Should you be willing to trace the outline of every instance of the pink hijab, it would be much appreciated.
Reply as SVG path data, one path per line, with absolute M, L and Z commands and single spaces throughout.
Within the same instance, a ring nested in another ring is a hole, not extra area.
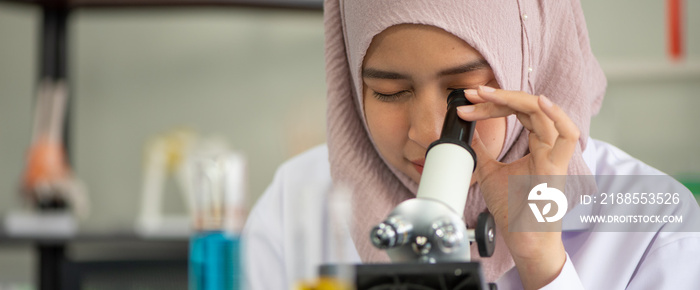
M 581 137 L 569 167 L 569 175 L 591 175 L 581 156 L 588 137 L 591 116 L 598 112 L 605 92 L 606 79 L 591 51 L 584 17 L 578 0 L 551 1 L 523 0 L 435 0 L 427 1 L 405 0 L 325 0 L 324 11 L 327 88 L 327 132 L 331 173 L 334 182 L 350 186 L 353 191 L 352 201 L 353 223 L 351 233 L 356 248 L 363 262 L 389 262 L 387 253 L 374 249 L 369 240 L 369 232 L 372 227 L 382 221 L 397 204 L 416 195 L 417 184 L 386 162 L 378 153 L 367 128 L 363 110 L 361 70 L 364 56 L 374 36 L 391 26 L 404 23 L 423 24 L 438 27 L 462 39 L 479 51 L 491 66 L 500 86 L 505 89 L 546 95 L 566 111 L 581 131 Z M 513 115 L 507 118 L 506 141 L 498 159 L 503 162 L 511 162 L 528 154 L 528 133 Z M 499 238 L 494 257 L 481 259 L 487 281 L 494 281 L 514 265 L 503 241 Z M 470 190 L 464 217 L 469 226 L 475 225 L 476 216 L 487 209 L 476 184 Z M 478 254 L 473 247 L 471 256 L 478 260 Z

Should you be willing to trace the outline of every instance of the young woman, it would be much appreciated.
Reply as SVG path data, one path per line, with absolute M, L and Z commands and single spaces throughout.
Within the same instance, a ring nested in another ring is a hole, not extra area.
M 700 234 L 696 232 L 641 232 L 619 233 L 585 231 L 529 232 L 508 232 L 507 181 L 510 175 L 654 175 L 661 173 L 609 144 L 591 139 L 588 132 L 591 117 L 599 110 L 606 87 L 605 77 L 591 52 L 580 4 L 576 0 L 556 1 L 517 0 L 423 1 L 330 0 L 325 2 L 328 143 L 299 156 L 282 165 L 272 183 L 251 213 L 245 230 L 247 279 L 251 289 L 284 289 L 292 285 L 290 275 L 296 262 L 291 262 L 289 221 L 282 218 L 303 191 L 312 188 L 329 190 L 334 183 L 349 186 L 352 192 L 351 254 L 346 262 L 367 263 L 388 261 L 388 256 L 371 245 L 368 236 L 371 228 L 383 220 L 398 203 L 416 195 L 428 144 L 438 139 L 446 110 L 446 97 L 453 89 L 465 89 L 465 96 L 477 105 L 460 107 L 459 117 L 477 123 L 473 147 L 478 156 L 463 220 L 474 226 L 477 214 L 488 210 L 494 215 L 499 233 L 494 257 L 480 259 L 487 281 L 497 281 L 500 289 L 524 288 L 529 289 L 693 289 L 700 287 L 700 276 L 689 273 L 700 269 Z M 697 203 L 684 208 L 685 219 L 700 219 Z M 473 246 L 472 257 L 479 257 Z

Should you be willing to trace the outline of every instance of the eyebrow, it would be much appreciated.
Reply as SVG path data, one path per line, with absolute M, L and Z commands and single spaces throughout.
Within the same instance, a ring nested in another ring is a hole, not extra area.
M 452 75 L 464 73 L 478 70 L 486 68 L 490 68 L 490 66 L 486 60 L 481 58 L 474 61 L 461 65 L 441 71 L 437 74 L 440 76 Z M 406 75 L 394 72 L 386 71 L 370 68 L 364 68 L 362 71 L 362 78 L 385 79 L 410 79 L 410 77 Z
M 486 60 L 481 58 L 474 61 L 452 68 L 441 71 L 438 75 L 442 76 L 459 74 L 478 70 L 488 68 L 490 68 L 490 66 Z
M 380 70 L 371 68 L 364 68 L 362 72 L 362 77 L 364 78 L 383 79 L 395 79 L 393 80 L 402 79 L 408 79 L 410 78 L 406 75 L 398 73 L 385 71 Z

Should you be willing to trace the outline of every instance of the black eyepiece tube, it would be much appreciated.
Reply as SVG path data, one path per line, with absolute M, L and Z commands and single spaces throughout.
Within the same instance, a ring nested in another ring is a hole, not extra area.
M 452 90 L 447 99 L 447 111 L 441 133 L 440 139 L 434 142 L 429 146 L 428 150 L 435 145 L 443 143 L 451 143 L 462 146 L 469 151 L 476 158 L 471 147 L 471 145 L 476 123 L 474 122 L 462 120 L 457 114 L 457 107 L 460 106 L 473 104 L 465 97 L 463 89 Z
M 465 143 L 460 145 L 470 147 L 473 136 L 476 122 L 462 120 L 457 114 L 457 106 L 472 105 L 472 103 L 464 96 L 464 90 L 460 89 L 451 92 L 447 99 L 447 112 L 443 126 L 440 139 L 453 140 L 456 142 Z

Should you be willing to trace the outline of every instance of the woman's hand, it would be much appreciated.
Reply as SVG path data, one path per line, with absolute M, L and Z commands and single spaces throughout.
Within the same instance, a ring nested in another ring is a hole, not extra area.
M 480 86 L 478 90 L 465 90 L 465 96 L 476 105 L 458 107 L 458 114 L 463 120 L 474 121 L 507 116 L 515 114 L 524 127 L 529 130 L 529 154 L 514 162 L 506 164 L 499 162 L 489 154 L 476 131 L 472 145 L 477 155 L 477 167 L 474 176 L 479 184 L 485 201 L 489 210 L 493 215 L 497 226 L 507 245 L 516 265 L 525 289 L 535 289 L 545 286 L 558 276 L 566 260 L 566 256 L 561 237 L 561 224 L 554 224 L 559 230 L 544 232 L 508 232 L 508 175 L 566 175 L 569 162 L 575 149 L 580 133 L 577 127 L 565 113 L 545 96 L 534 96 L 523 92 L 503 90 Z

